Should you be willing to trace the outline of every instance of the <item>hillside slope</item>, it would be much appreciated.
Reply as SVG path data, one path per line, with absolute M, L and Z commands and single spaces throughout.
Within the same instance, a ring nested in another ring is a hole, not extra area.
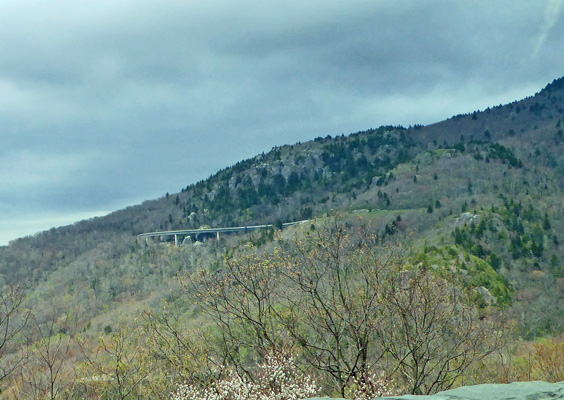
M 520 319 L 522 335 L 530 337 L 564 330 L 564 264 L 561 241 L 564 236 L 563 204 L 564 134 L 564 78 L 550 84 L 534 96 L 509 104 L 454 117 L 429 126 L 399 127 L 388 126 L 340 136 L 320 138 L 304 143 L 279 147 L 216 173 L 206 180 L 190 185 L 175 193 L 101 217 L 20 239 L 0 249 L 0 276 L 3 284 L 26 284 L 30 290 L 29 302 L 40 317 L 49 318 L 54 310 L 62 315 L 71 308 L 81 310 L 76 329 L 99 329 L 110 324 L 123 309 L 139 307 L 173 294 L 177 273 L 208 263 L 215 263 L 232 247 L 250 239 L 259 245 L 269 240 L 269 232 L 177 248 L 168 243 L 148 244 L 135 238 L 139 233 L 163 230 L 279 223 L 325 216 L 336 212 L 365 218 L 373 223 L 376 232 L 384 241 L 393 236 L 408 242 L 413 260 L 434 265 L 455 265 L 471 275 L 470 285 L 486 288 L 500 303 L 511 304 Z

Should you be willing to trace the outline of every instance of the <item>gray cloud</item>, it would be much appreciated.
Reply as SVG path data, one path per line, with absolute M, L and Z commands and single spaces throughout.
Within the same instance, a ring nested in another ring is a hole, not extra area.
M 308 140 L 321 135 L 346 133 L 384 124 L 431 123 L 457 114 L 525 97 L 560 75 L 564 56 L 558 39 L 564 34 L 554 0 L 541 5 L 528 1 L 471 2 L 384 0 L 253 2 L 220 0 L 215 2 L 128 0 L 94 2 L 23 0 L 2 5 L 0 46 L 0 118 L 3 146 L 0 150 L 0 211 L 6 224 L 15 217 L 23 235 L 72 219 L 107 211 L 175 191 L 237 161 L 282 144 Z M 4 238 L 19 235 L 18 230 L 0 226 Z
M 561 10 L 563 4 L 563 0 L 548 0 L 546 6 L 544 14 L 544 19 L 543 23 L 540 28 L 540 30 L 533 53 L 531 57 L 533 60 L 537 57 L 539 52 L 547 39 L 550 32 L 556 23 L 557 23 L 560 16 Z

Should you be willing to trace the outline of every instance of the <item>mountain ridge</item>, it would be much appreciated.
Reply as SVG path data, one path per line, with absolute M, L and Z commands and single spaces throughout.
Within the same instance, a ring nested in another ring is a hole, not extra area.
M 554 80 L 533 96 L 504 105 L 495 106 L 482 111 L 477 110 L 467 114 L 460 114 L 442 121 L 423 126 L 419 125 L 407 128 L 400 126 L 383 126 L 377 129 L 372 128 L 347 135 L 350 138 L 379 130 L 394 131 L 406 131 L 415 138 L 426 143 L 436 140 L 439 146 L 444 145 L 439 139 L 450 139 L 450 144 L 447 140 L 447 145 L 455 145 L 461 138 L 454 138 L 451 132 L 448 136 L 444 136 L 444 131 L 450 132 L 454 130 L 448 125 L 452 122 L 457 123 L 462 119 L 478 119 L 477 115 L 486 116 L 495 113 L 503 108 L 507 108 L 512 112 L 510 116 L 514 122 L 513 127 L 522 122 L 524 118 L 516 119 L 515 115 L 519 115 L 520 111 L 513 112 L 513 108 L 526 111 L 527 105 L 529 114 L 533 114 L 540 118 L 541 114 L 548 112 L 545 106 L 538 105 L 538 96 L 545 96 L 553 102 L 563 100 L 562 93 L 560 97 L 554 98 L 550 94 L 564 89 L 564 77 Z M 22 238 L 14 239 L 13 242 L 24 240 L 46 234 L 55 230 L 64 230 L 72 226 L 81 225 L 87 225 L 93 222 L 107 221 L 103 227 L 110 228 L 119 221 L 122 225 L 125 219 L 120 219 L 118 215 L 129 211 L 134 207 L 151 211 L 154 202 L 162 202 L 164 198 L 170 197 L 168 193 L 163 198 L 143 201 L 143 203 L 129 206 L 123 209 L 114 211 L 105 216 L 92 218 L 87 220 L 78 221 L 70 225 L 55 228 Z M 511 129 L 501 133 L 497 123 L 491 124 L 491 119 L 477 123 L 473 127 L 456 128 L 468 140 L 489 140 L 502 139 L 525 132 L 523 126 L 512 134 L 508 133 Z M 284 149 L 310 145 L 312 143 L 334 140 L 345 137 L 345 135 L 338 135 L 333 137 L 329 135 L 324 138 L 320 137 L 306 142 L 291 145 L 275 146 L 268 154 L 279 152 Z M 221 177 L 225 172 L 235 169 L 239 169 L 260 158 L 264 157 L 264 151 L 262 154 L 239 162 L 232 166 L 222 169 L 211 175 L 209 179 Z M 172 196 L 180 195 L 191 188 L 207 181 L 203 180 L 195 184 L 190 184 L 179 193 L 173 193 Z M 558 106 L 554 109 L 560 114 L 564 114 L 563 106 Z M 80 226 L 81 231 L 87 230 L 86 226 Z M 142 233 L 132 229 L 132 233 Z M 486 131 L 490 131 L 490 136 L 487 135 Z M 282 174 L 288 176 L 287 172 Z M 446 129 L 436 129 L 446 127 Z M 453 144 L 453 139 L 457 140 Z
M 9 246 L 0 248 L 0 274 L 4 283 L 32 282 L 32 286 L 48 282 L 56 271 L 70 269 L 83 264 L 100 264 L 120 272 L 129 257 L 145 257 L 134 237 L 141 233 L 162 230 L 198 228 L 203 225 L 218 227 L 270 224 L 312 218 L 336 211 L 347 213 L 356 210 L 380 211 L 376 230 L 382 238 L 390 237 L 400 230 L 416 232 L 413 243 L 430 242 L 468 246 L 467 252 L 477 245 L 486 253 L 473 252 L 489 263 L 496 250 L 493 243 L 510 240 L 525 240 L 529 252 L 514 260 L 510 254 L 499 266 L 522 263 L 526 269 L 555 264 L 545 249 L 557 255 L 564 226 L 558 214 L 558 198 L 563 183 L 558 177 L 564 165 L 560 124 L 564 109 L 564 77 L 553 81 L 535 95 L 519 101 L 458 116 L 427 126 L 385 126 L 346 135 L 319 137 L 307 142 L 281 146 L 216 172 L 207 179 L 187 186 L 180 191 L 99 217 L 13 241 Z M 458 233 L 473 239 L 455 239 L 455 228 L 471 230 L 446 221 L 462 211 L 481 215 L 500 230 L 510 223 L 517 226 L 518 230 L 507 230 L 505 239 L 473 237 L 473 232 Z M 514 202 L 536 201 L 531 222 L 506 221 L 494 208 L 511 209 Z M 551 233 L 537 232 L 545 214 L 552 222 Z M 119 287 L 111 290 L 110 298 L 122 294 L 126 289 Z M 97 292 L 93 282 L 84 281 L 85 286 Z M 123 271 L 113 277 L 119 282 L 123 280 Z M 535 252 L 541 256 L 528 259 Z

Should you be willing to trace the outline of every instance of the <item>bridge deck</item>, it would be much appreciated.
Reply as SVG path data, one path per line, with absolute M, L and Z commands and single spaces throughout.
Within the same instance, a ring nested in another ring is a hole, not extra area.
M 139 237 L 157 237 L 179 235 L 192 235 L 204 233 L 211 233 L 234 232 L 247 232 L 247 231 L 263 229 L 274 227 L 274 225 L 259 225 L 236 227 L 211 228 L 197 229 L 179 230 L 163 231 L 144 233 L 137 235 Z M 300 221 L 284 223 L 281 225 L 284 227 L 300 224 L 307 221 Z

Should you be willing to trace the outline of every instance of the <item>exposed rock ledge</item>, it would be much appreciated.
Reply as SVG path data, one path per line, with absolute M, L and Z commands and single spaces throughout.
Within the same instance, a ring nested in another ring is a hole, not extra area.
M 385 397 L 379 399 L 396 400 L 402 399 L 405 400 L 504 400 L 535 400 L 564 399 L 564 382 L 554 383 L 550 383 L 538 381 L 532 382 L 516 382 L 509 384 L 486 384 L 462 387 L 438 393 L 434 395 L 407 395 L 392 397 Z M 313 400 L 322 400 L 320 399 L 310 399 Z

